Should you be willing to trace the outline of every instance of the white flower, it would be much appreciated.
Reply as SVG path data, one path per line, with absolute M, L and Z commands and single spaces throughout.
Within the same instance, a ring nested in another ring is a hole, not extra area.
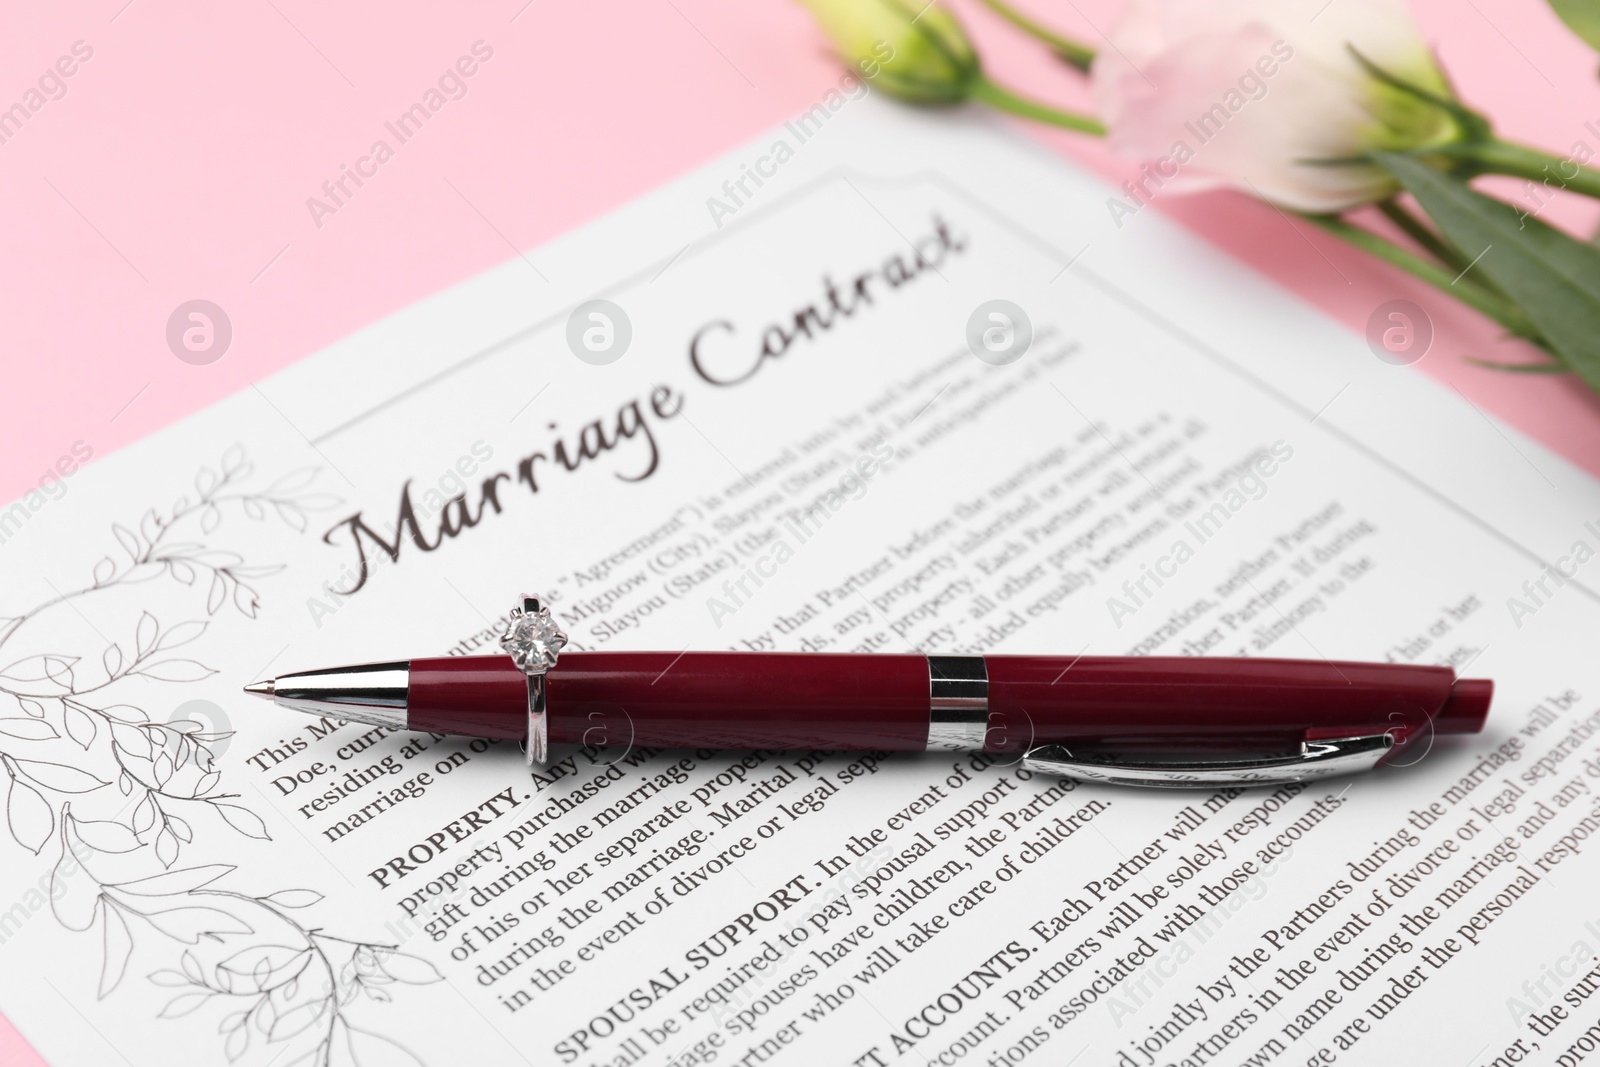
M 1113 150 L 1153 161 L 1139 184 L 1147 195 L 1170 180 L 1187 189 L 1228 184 L 1300 212 L 1335 212 L 1392 195 L 1398 185 L 1379 166 L 1350 160 L 1376 150 L 1403 151 L 1456 140 L 1461 132 L 1451 113 L 1377 77 L 1361 58 L 1391 77 L 1438 97 L 1451 98 L 1450 89 L 1403 3 L 1396 0 L 1128 0 L 1092 70 L 1095 93 Z

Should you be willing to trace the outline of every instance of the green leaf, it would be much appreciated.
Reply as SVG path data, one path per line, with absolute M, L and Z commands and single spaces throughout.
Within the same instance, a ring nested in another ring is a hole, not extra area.
M 1379 152 L 1373 157 L 1411 193 L 1451 244 L 1475 264 L 1469 270 L 1481 272 L 1528 316 L 1553 351 L 1592 387 L 1600 392 L 1600 248 L 1572 237 L 1536 219 L 1523 216 L 1510 205 L 1472 190 L 1463 182 L 1405 155 Z
M 1486 360 L 1470 356 L 1466 356 L 1464 361 L 1479 367 L 1512 373 L 1531 374 L 1560 374 L 1569 373 L 1569 368 L 1558 362 L 1517 363 Z
M 1550 0 L 1551 7 L 1573 32 L 1593 48 L 1600 50 L 1600 0 Z

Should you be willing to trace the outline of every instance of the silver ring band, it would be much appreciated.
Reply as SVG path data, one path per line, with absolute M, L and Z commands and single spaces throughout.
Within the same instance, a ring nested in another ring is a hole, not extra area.
M 987 731 L 989 710 L 987 668 L 983 656 L 927 656 L 930 685 L 930 719 L 926 748 L 932 750 L 983 751 Z
M 545 679 L 543 675 L 527 675 L 528 715 L 526 745 L 526 758 L 529 766 L 544 767 L 548 761 L 548 720 L 546 709 Z
M 560 650 L 567 644 L 568 638 L 555 622 L 549 608 L 535 596 L 523 595 L 508 616 L 508 625 L 499 642 L 527 678 L 527 722 L 526 753 L 529 766 L 544 766 L 548 759 L 548 739 L 549 729 L 546 700 L 545 675 L 557 662 Z

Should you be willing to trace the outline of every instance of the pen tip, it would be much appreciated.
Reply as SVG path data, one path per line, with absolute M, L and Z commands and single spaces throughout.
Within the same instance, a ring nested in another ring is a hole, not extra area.
M 243 687 L 244 692 L 269 699 L 274 698 L 275 684 L 275 679 L 264 679 Z

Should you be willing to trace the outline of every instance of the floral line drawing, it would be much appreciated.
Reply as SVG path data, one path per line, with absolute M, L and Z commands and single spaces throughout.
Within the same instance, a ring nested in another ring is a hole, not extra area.
M 184 848 L 213 827 L 211 815 L 245 838 L 271 840 L 265 822 L 223 787 L 212 747 L 231 735 L 190 720 L 156 721 L 126 690 L 201 681 L 217 671 L 178 651 L 199 642 L 226 608 L 254 620 L 261 604 L 257 582 L 283 570 L 282 565 L 251 566 L 236 552 L 211 548 L 204 542 L 235 511 L 254 521 L 276 520 L 304 534 L 310 513 L 338 505 L 338 496 L 312 491 L 318 468 L 294 470 L 261 489 L 248 489 L 254 466 L 235 444 L 164 512 L 151 507 L 137 524 L 110 527 L 118 549 L 93 564 L 89 583 L 56 595 L 17 615 L 0 617 L 0 662 L 30 635 L 29 625 L 57 608 L 68 608 L 106 642 L 98 658 L 65 652 L 33 652 L 0 667 L 0 771 L 5 776 L 5 824 L 16 843 L 36 856 L 57 843 L 47 902 L 61 927 L 81 933 L 99 926 L 103 957 L 97 993 L 103 999 L 122 984 L 139 939 L 182 946 L 177 966 L 150 973 L 151 983 L 177 991 L 159 1017 L 178 1020 L 212 1005 L 228 1007 L 217 1028 L 230 1063 L 244 1056 L 257 1036 L 265 1043 L 305 1046 L 290 1064 L 420 1062 L 405 1046 L 354 1023 L 349 1014 L 358 1001 L 389 1002 L 391 984 L 428 984 L 443 978 L 431 963 L 389 945 L 342 937 L 301 921 L 295 914 L 324 900 L 314 889 L 294 888 L 254 895 L 217 885 L 236 865 L 175 866 Z M 120 640 L 105 636 L 79 605 L 118 599 L 107 594 L 164 578 L 202 594 L 204 616 L 167 625 L 142 606 Z M 0 932 L 44 907 L 34 890 L 0 919 Z M 128 872 L 102 878 L 113 865 Z

